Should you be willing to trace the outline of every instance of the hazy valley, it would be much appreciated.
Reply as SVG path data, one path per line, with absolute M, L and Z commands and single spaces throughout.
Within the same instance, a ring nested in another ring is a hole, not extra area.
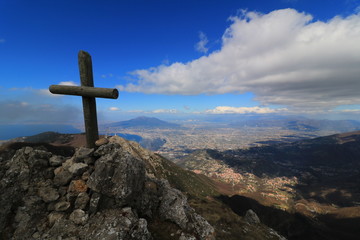
M 267 116 L 268 117 L 254 116 L 249 116 L 240 117 L 233 116 L 221 116 L 173 121 L 172 123 L 155 118 L 141 117 L 125 121 L 108 124 L 104 124 L 100 126 L 101 132 L 106 135 L 123 134 L 128 134 L 127 139 L 137 141 L 144 147 L 152 150 L 174 161 L 183 157 L 194 151 L 203 149 L 226 150 L 244 149 L 256 146 L 262 146 L 275 143 L 289 142 L 334 134 L 342 132 L 348 132 L 360 129 L 360 122 L 343 120 L 339 121 L 321 120 L 316 120 L 299 117 Z

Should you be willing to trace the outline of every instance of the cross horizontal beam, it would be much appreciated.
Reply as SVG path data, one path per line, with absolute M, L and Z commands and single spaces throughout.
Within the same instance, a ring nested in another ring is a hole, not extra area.
M 49 88 L 50 92 L 54 94 L 74 95 L 86 97 L 95 97 L 106 98 L 117 99 L 119 95 L 119 93 L 117 89 L 92 87 L 80 86 L 75 86 L 55 85 L 51 85 Z

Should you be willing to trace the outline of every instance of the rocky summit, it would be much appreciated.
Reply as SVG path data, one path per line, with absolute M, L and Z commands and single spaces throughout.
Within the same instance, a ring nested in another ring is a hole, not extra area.
M 96 149 L 78 148 L 72 156 L 51 151 L 42 145 L 26 146 L 16 149 L 9 149 L 0 155 L 0 194 L 0 239 L 66 239 L 70 240 L 81 239 L 136 239 L 143 240 L 154 239 L 149 223 L 161 225 L 165 223 L 171 223 L 172 228 L 178 240 L 190 240 L 201 239 L 208 240 L 215 239 L 215 229 L 188 204 L 187 197 L 180 191 L 170 186 L 168 181 L 158 176 L 157 171 L 162 168 L 159 158 L 154 157 L 153 153 L 142 148 L 119 137 L 115 136 Z

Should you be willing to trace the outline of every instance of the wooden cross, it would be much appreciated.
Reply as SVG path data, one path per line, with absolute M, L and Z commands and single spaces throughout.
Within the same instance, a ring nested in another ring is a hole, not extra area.
M 78 56 L 78 62 L 81 82 L 81 86 L 75 86 L 53 85 L 49 87 L 50 92 L 54 94 L 58 94 L 73 95 L 82 96 L 83 107 L 85 127 L 87 146 L 89 148 L 95 148 L 95 142 L 99 139 L 97 118 L 96 107 L 96 97 L 117 99 L 119 94 L 117 89 L 103 88 L 96 88 L 94 87 L 92 66 L 92 62 L 90 54 L 84 51 L 79 51 Z

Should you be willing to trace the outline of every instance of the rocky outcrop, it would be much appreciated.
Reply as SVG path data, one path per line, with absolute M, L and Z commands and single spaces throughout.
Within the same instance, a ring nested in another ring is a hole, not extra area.
M 38 148 L 24 147 L 20 149 L 9 159 L 1 158 L 2 176 L 0 184 L 0 239 L 137 239 L 142 240 L 153 239 L 148 226 L 154 219 L 164 222 L 170 222 L 178 228 L 180 239 L 215 239 L 213 227 L 190 207 L 184 194 L 178 190 L 171 187 L 167 180 L 156 177 L 156 172 L 161 166 L 152 153 L 132 143 L 118 137 L 112 137 L 95 151 L 93 149 L 79 148 L 72 157 L 66 158 Z
M 248 211 L 247 209 L 244 219 L 245 221 L 250 224 L 259 224 L 260 222 L 260 220 L 256 213 L 251 209 L 249 209 Z

